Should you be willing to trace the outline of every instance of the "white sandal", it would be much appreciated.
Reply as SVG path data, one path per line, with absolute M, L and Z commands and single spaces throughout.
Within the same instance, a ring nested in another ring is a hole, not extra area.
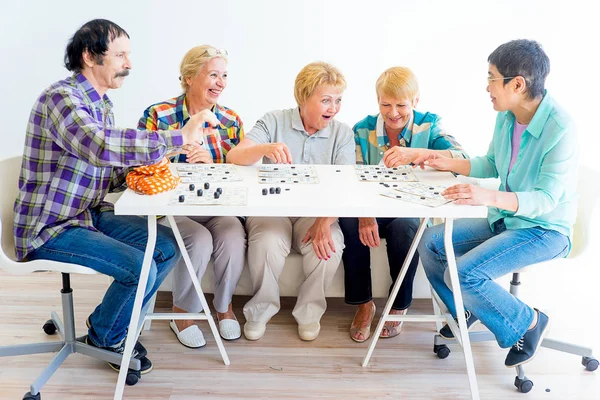
M 175 333 L 180 343 L 185 346 L 189 348 L 199 348 L 205 346 L 206 342 L 202 332 L 197 325 L 193 325 L 186 328 L 180 332 L 174 320 L 170 320 L 170 326 L 171 330 Z

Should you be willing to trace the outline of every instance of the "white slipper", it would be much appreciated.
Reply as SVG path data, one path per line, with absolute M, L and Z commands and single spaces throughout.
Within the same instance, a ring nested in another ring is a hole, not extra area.
M 235 340 L 241 337 L 241 330 L 240 325 L 238 321 L 234 319 L 224 319 L 218 321 L 219 328 L 219 332 L 221 337 L 226 340 Z
M 199 348 L 205 346 L 206 342 L 202 332 L 198 326 L 194 325 L 190 326 L 186 328 L 180 332 L 175 322 L 171 319 L 170 325 L 171 330 L 175 333 L 180 343 L 185 346 L 189 348 Z

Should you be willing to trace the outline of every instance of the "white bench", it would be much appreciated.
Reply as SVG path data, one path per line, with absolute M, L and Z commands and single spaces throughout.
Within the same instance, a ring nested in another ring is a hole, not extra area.
M 385 239 L 382 239 L 379 247 L 371 250 L 371 260 L 373 295 L 377 298 L 387 298 L 391 281 L 387 258 Z M 293 251 L 286 259 L 285 267 L 279 279 L 280 291 L 281 296 L 297 296 L 300 285 L 304 279 L 301 263 L 302 259 L 300 254 Z M 413 298 L 430 298 L 431 296 L 428 282 L 422 268 L 419 266 L 415 280 L 413 294 Z M 344 297 L 344 269 L 341 263 L 326 294 L 327 297 Z M 253 295 L 249 271 L 246 265 L 235 292 L 236 295 Z M 211 261 L 201 282 L 203 293 L 213 293 L 214 285 L 214 275 Z M 171 291 L 172 285 L 171 273 L 165 280 L 158 291 Z

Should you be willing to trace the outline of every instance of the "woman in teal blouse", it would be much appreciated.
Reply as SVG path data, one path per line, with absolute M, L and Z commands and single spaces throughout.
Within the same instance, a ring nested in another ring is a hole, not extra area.
M 478 178 L 500 178 L 500 190 L 490 190 L 470 184 L 461 184 L 449 188 L 442 194 L 457 204 L 484 205 L 489 207 L 488 218 L 479 220 L 457 220 L 453 232 L 453 242 L 468 326 L 479 320 L 494 334 L 500 347 L 510 349 L 505 361 L 507 368 L 524 364 L 533 358 L 547 330 L 549 320 L 546 314 L 527 305 L 493 281 L 497 278 L 532 264 L 567 255 L 571 246 L 570 238 L 577 208 L 575 181 L 578 165 L 576 137 L 570 119 L 543 88 L 549 71 L 549 59 L 537 41 L 516 40 L 501 45 L 489 57 L 488 90 L 494 108 L 498 113 L 493 138 L 486 156 L 469 159 L 451 159 L 435 154 L 420 157 L 415 163 Z M 455 317 L 456 311 L 449 283 L 442 225 L 426 229 L 418 250 L 427 275 L 436 292 Z M 439 332 L 444 338 L 454 338 L 447 324 Z

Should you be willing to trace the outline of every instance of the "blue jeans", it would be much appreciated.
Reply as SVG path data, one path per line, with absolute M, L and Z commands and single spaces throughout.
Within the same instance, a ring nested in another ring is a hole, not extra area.
M 90 316 L 91 327 L 89 331 L 89 337 L 95 345 L 106 347 L 119 343 L 126 335 L 131 316 L 148 236 L 147 219 L 135 216 L 115 216 L 112 211 L 101 212 L 96 209 L 90 209 L 94 226 L 98 231 L 75 227 L 68 229 L 28 255 L 29 259 L 45 259 L 85 266 L 114 278 L 103 299 Z M 143 303 L 147 304 L 171 269 L 179 259 L 180 255 L 176 241 L 170 228 L 158 225 L 157 239 Z
M 342 255 L 345 274 L 345 301 L 349 304 L 364 304 L 372 299 L 372 287 L 370 261 L 370 248 L 361 243 L 359 235 L 359 218 L 339 218 L 339 224 L 344 236 L 345 249 Z M 418 218 L 376 218 L 380 237 L 386 239 L 388 260 L 392 280 L 391 291 L 400 271 L 418 229 L 420 222 Z M 409 265 L 404 279 L 392 306 L 393 310 L 404 310 L 412 304 L 413 283 L 418 264 L 419 255 L 415 254 Z
M 462 219 L 455 221 L 453 232 L 453 241 L 460 284 L 465 308 L 475 316 L 494 334 L 499 345 L 503 348 L 510 347 L 520 339 L 527 330 L 534 318 L 534 310 L 496 283 L 494 279 L 536 263 L 567 255 L 569 248 L 569 238 L 558 232 L 537 227 L 524 229 L 507 230 L 502 220 L 494 224 L 494 230 L 490 229 L 487 219 Z M 456 311 L 452 292 L 449 288 L 449 276 L 447 272 L 447 260 L 444 245 L 444 225 L 439 225 L 426 229 L 418 249 L 426 274 L 433 288 L 448 308 L 452 315 L 456 317 Z

